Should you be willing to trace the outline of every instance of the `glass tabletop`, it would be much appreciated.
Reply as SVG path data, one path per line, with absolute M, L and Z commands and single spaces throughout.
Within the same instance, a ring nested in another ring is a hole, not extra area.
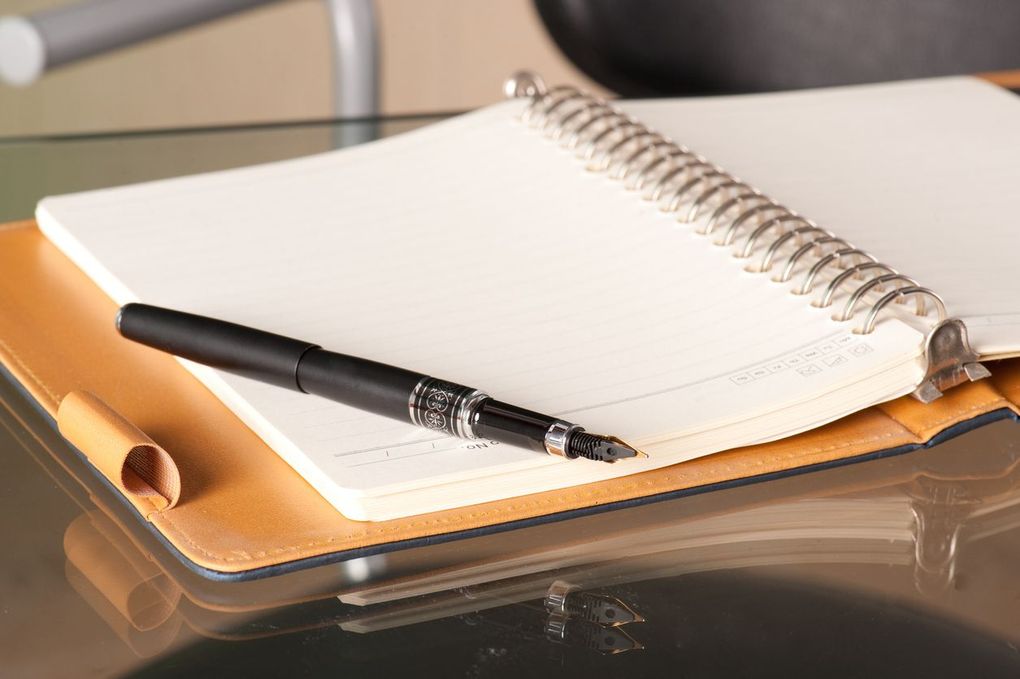
M 287 159 L 341 148 L 411 130 L 449 116 L 439 115 L 414 115 L 376 120 L 350 121 L 326 121 L 229 127 L 142 131 L 119 134 L 80 135 L 60 137 L 0 138 L 0 222 L 32 217 L 38 199 L 48 196 Z
M 996 421 L 924 450 L 511 531 L 368 557 L 251 582 L 211 582 L 190 569 L 97 477 L 18 387 L 3 378 L 0 387 L 0 657 L 5 676 L 73 677 L 214 675 L 281 676 L 666 676 L 1017 676 L 1020 666 L 1020 427 L 1012 421 Z M 0 141 L 0 221 L 28 217 L 41 196 L 305 155 L 417 127 L 436 117 L 359 123 L 322 123 L 237 129 L 171 131 L 90 137 Z

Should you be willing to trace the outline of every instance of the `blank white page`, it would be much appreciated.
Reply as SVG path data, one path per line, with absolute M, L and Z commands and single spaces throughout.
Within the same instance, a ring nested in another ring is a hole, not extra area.
M 908 390 L 917 379 L 887 370 L 917 355 L 918 334 L 897 323 L 883 324 L 864 352 L 821 360 L 822 352 L 842 352 L 850 328 L 830 321 L 829 314 L 741 269 L 741 263 L 602 175 L 586 173 L 576 159 L 516 119 L 523 102 L 515 101 L 365 147 L 263 166 L 43 200 L 37 213 L 42 229 L 119 303 L 137 300 L 222 318 L 315 342 L 327 348 L 408 368 L 480 388 L 502 400 L 575 420 L 593 431 L 609 432 L 639 443 L 667 441 L 680 433 L 721 429 L 735 421 L 745 427 L 739 437 L 688 450 L 665 447 L 650 460 L 611 465 L 566 461 L 524 450 L 481 448 L 327 401 L 193 365 L 188 367 L 323 494 L 379 495 L 477 476 L 492 477 L 492 498 L 624 474 L 757 439 L 783 436 Z M 886 380 L 839 402 L 839 410 L 811 410 L 815 400 L 874 372 Z M 796 423 L 752 419 L 799 402 L 805 414 Z M 549 468 L 539 484 L 515 488 L 506 473 Z M 803 375 L 793 369 L 810 356 L 818 369 Z M 442 501 L 457 504 L 458 493 L 448 491 Z M 769 378 L 745 383 L 761 370 Z
M 942 295 L 951 313 L 966 320 L 974 348 L 983 355 L 1011 354 L 1020 350 L 1020 278 L 1017 274 L 1020 229 L 1015 196 L 1020 182 L 1020 97 L 974 77 L 960 77 L 754 96 L 705 98 L 701 100 L 630 102 L 623 106 L 649 125 L 686 144 L 778 200 Z

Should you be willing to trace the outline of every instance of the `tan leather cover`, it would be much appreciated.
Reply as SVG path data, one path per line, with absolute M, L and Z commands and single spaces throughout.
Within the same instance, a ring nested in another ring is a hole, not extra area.
M 355 522 L 340 515 L 212 394 L 172 358 L 122 339 L 113 328 L 117 306 L 39 233 L 33 221 L 0 225 L 0 361 L 54 418 L 65 395 L 79 391 L 60 424 L 89 459 L 122 493 L 127 489 L 121 476 L 129 449 L 142 444 L 166 450 L 179 473 L 179 497 L 174 505 L 164 494 L 142 500 L 126 491 L 129 500 L 181 553 L 201 567 L 225 573 L 235 573 L 336 552 L 464 530 L 816 464 L 925 441 L 953 424 L 1005 407 L 1020 413 L 1020 360 L 992 365 L 993 379 L 959 387 L 927 407 L 907 398 L 863 411 L 816 430 L 778 442 L 724 452 L 664 469 L 590 485 L 385 522 Z M 90 410 L 104 415 L 86 427 L 80 415 Z

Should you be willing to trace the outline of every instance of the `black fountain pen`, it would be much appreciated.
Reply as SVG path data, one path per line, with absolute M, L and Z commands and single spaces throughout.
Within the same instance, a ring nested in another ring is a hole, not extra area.
M 119 332 L 126 338 L 169 353 L 202 364 L 264 382 L 323 397 L 370 412 L 462 438 L 483 438 L 571 459 L 580 457 L 607 462 L 646 455 L 615 437 L 591 434 L 578 425 L 498 401 L 478 390 L 373 361 L 324 350 L 317 345 L 220 320 L 143 304 L 127 304 L 120 309 L 116 322 Z

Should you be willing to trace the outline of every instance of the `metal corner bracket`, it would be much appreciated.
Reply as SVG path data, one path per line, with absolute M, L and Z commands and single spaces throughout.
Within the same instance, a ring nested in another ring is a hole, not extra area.
M 945 391 L 966 381 L 976 381 L 990 376 L 989 370 L 978 361 L 978 356 L 970 346 L 966 326 L 960 319 L 950 318 L 941 322 L 929 332 L 926 340 L 925 355 L 927 359 L 927 372 L 919 386 L 912 392 L 912 396 L 923 403 L 929 403 L 942 396 Z

